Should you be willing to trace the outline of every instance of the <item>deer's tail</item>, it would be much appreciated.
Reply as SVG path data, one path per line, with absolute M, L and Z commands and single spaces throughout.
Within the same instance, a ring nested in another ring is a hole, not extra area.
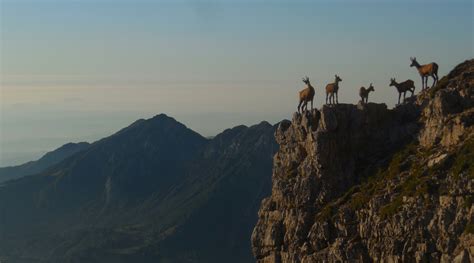
M 433 62 L 433 75 L 434 73 L 437 77 L 438 73 L 438 64 Z

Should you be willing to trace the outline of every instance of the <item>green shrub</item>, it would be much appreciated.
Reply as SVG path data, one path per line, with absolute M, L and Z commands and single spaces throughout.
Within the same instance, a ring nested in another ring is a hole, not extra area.
M 474 139 L 471 139 L 466 142 L 456 154 L 453 164 L 450 170 L 451 172 L 455 177 L 455 178 L 459 177 L 462 172 L 467 171 L 468 177 L 470 178 L 474 178 Z
M 464 233 L 469 234 L 474 234 L 474 224 L 472 223 L 468 223 L 465 228 L 464 231 Z
M 463 206 L 468 209 L 471 207 L 474 202 L 474 195 L 472 194 L 469 195 L 464 198 L 464 202 Z
M 359 192 L 355 194 L 354 194 L 350 200 L 349 205 L 350 209 L 354 211 L 358 210 L 362 208 L 370 201 L 371 197 L 371 196 L 364 192 Z
M 449 82 L 449 80 L 447 76 L 443 76 L 438 82 L 436 86 L 431 88 L 429 92 L 430 98 L 434 98 L 435 94 L 440 90 L 446 88 Z
M 390 203 L 384 206 L 380 209 L 380 216 L 384 219 L 385 219 L 392 216 L 397 213 L 402 206 L 403 204 L 402 196 L 398 196 Z
M 335 213 L 335 209 L 333 206 L 333 204 L 328 204 L 324 207 L 323 207 L 317 216 L 317 221 L 322 222 L 331 220 Z

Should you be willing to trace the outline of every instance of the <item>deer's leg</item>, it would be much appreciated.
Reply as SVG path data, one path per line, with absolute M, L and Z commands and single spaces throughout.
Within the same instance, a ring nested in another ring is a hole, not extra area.
M 432 87 L 434 87 L 437 83 L 437 76 L 434 74 L 432 74 L 433 82 Z
M 302 104 L 303 101 L 301 99 L 297 107 L 298 113 L 300 113 L 300 108 Z
M 336 99 L 336 104 L 338 104 L 338 92 L 335 93 Z
M 311 99 L 311 110 L 313 110 L 313 99 Z
M 398 104 L 400 104 L 401 92 L 399 92 Z

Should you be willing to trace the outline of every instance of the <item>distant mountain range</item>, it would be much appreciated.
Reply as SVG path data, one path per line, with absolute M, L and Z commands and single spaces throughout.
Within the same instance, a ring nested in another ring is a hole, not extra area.
M 34 162 L 17 167 L 3 168 L 0 178 L 21 178 L 5 182 L 0 187 L 0 259 L 5 259 L 9 262 L 253 262 L 250 239 L 252 229 L 256 222 L 258 208 L 262 199 L 270 194 L 272 166 L 272 158 L 278 147 L 274 138 L 275 127 L 265 122 L 250 127 L 240 126 L 227 130 L 208 140 L 167 115 L 161 114 L 147 120 L 139 120 L 111 136 L 90 144 L 68 144 Z
M 15 166 L 4 167 L 0 168 L 0 183 L 4 182 L 8 180 L 19 178 L 24 176 L 29 175 L 35 174 L 41 172 L 47 168 L 52 166 L 60 162 L 70 156 L 78 152 L 87 148 L 90 144 L 86 142 L 81 142 L 79 143 L 68 143 L 52 151 L 47 153 L 39 159 L 35 161 L 31 161 L 21 165 Z

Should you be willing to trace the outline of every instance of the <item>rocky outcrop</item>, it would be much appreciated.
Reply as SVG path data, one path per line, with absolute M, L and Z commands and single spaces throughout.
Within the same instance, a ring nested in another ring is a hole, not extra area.
M 315 110 L 302 115 L 296 113 L 290 121 L 281 122 L 275 134 L 280 147 L 274 158 L 271 196 L 263 200 L 259 212 L 259 219 L 252 235 L 253 254 L 258 262 L 474 262 L 473 206 L 474 180 L 473 92 L 474 60 L 469 60 L 458 66 L 434 88 L 424 92 L 403 105 L 390 110 L 383 104 L 323 106 L 322 110 Z
M 474 102 L 473 98 L 474 94 L 474 64 L 472 60 L 461 64 L 452 71 L 452 72 L 442 79 L 437 87 L 428 94 L 424 94 L 418 98 L 417 104 L 422 105 L 427 105 L 423 109 L 423 113 L 424 127 L 420 134 L 420 144 L 427 147 L 439 144 L 443 146 L 447 147 L 459 144 L 469 132 L 474 122 Z

